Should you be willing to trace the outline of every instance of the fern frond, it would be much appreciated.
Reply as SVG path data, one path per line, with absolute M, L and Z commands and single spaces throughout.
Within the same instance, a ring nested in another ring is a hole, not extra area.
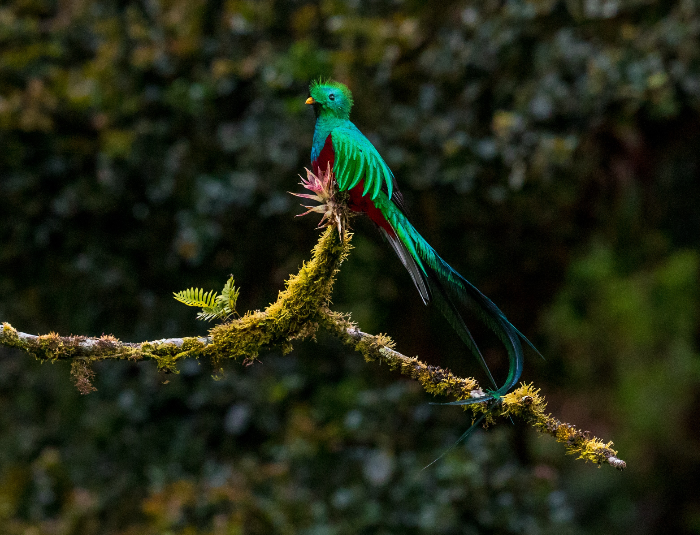
M 198 313 L 196 318 L 203 321 L 210 321 L 214 319 L 227 319 L 230 315 L 226 310 L 220 309 L 208 309 Z
M 206 292 L 200 288 L 190 288 L 190 289 L 175 293 L 174 294 L 174 298 L 178 301 L 188 306 L 207 308 L 215 307 L 216 300 L 219 294 L 213 290 Z
M 239 293 L 239 289 L 234 286 L 234 279 L 232 275 L 226 283 L 220 295 L 213 290 L 206 292 L 202 289 L 191 288 L 174 294 L 175 299 L 189 306 L 202 307 L 202 311 L 197 314 L 197 318 L 204 321 L 210 321 L 214 319 L 227 319 L 234 314 L 237 300 Z
M 217 302 L 220 302 L 230 309 L 232 312 L 235 311 L 238 295 L 239 297 L 239 289 L 234 286 L 235 281 L 233 275 L 230 275 L 230 277 L 226 283 L 222 291 L 221 295 L 217 297 Z

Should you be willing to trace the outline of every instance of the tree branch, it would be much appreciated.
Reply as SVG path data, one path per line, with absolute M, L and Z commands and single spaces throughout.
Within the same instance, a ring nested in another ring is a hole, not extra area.
M 139 343 L 124 343 L 110 335 L 93 338 L 82 336 L 60 336 L 55 333 L 39 336 L 18 332 L 9 323 L 3 323 L 0 332 L 0 345 L 18 348 L 42 360 L 72 360 L 72 374 L 80 391 L 85 394 L 95 389 L 91 383 L 93 362 L 110 359 L 154 359 L 159 369 L 177 373 L 177 361 L 183 358 L 209 358 L 218 368 L 225 359 L 244 358 L 246 362 L 257 358 L 260 351 L 280 346 L 284 353 L 291 351 L 293 341 L 313 337 L 321 326 L 362 354 L 367 362 L 386 362 L 390 368 L 417 380 L 429 394 L 451 396 L 459 400 L 484 396 L 475 379 L 458 377 L 448 370 L 406 356 L 396 351 L 394 341 L 386 335 L 372 335 L 360 331 L 347 315 L 331 311 L 328 307 L 335 278 L 340 266 L 350 251 L 352 234 L 346 233 L 342 241 L 333 227 L 329 227 L 322 235 L 313 252 L 312 260 L 304 264 L 296 275 L 291 276 L 275 302 L 262 311 L 247 312 L 242 318 L 214 326 L 207 337 L 171 338 Z M 620 470 L 626 467 L 625 462 L 618 458 L 612 442 L 605 443 L 570 424 L 561 422 L 550 414 L 545 413 L 546 403 L 539 390 L 531 384 L 522 385 L 504 397 L 497 407 L 487 407 L 486 402 L 463 406 L 475 416 L 489 411 L 486 424 L 494 424 L 495 418 L 514 416 L 566 445 L 567 452 L 597 464 L 607 463 Z

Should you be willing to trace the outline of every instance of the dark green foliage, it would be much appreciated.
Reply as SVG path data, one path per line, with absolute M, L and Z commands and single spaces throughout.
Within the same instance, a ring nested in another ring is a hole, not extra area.
M 102 363 L 94 366 L 96 392 L 83 397 L 74 389 L 67 364 L 42 364 L 9 349 L 0 352 L 0 526 L 6 533 L 155 533 L 312 533 L 697 533 L 700 528 L 698 474 L 698 259 L 700 244 L 700 55 L 698 2 L 576 1 L 441 2 L 327 2 L 166 0 L 143 2 L 12 0 L 0 4 L 0 319 L 26 332 L 117 336 L 130 341 L 205 334 L 207 326 L 170 297 L 180 287 L 216 288 L 232 272 L 243 290 L 238 310 L 264 309 L 306 258 L 317 239 L 314 223 L 292 218 L 297 209 L 289 194 L 308 162 L 314 118 L 304 102 L 310 80 L 329 75 L 348 84 L 355 97 L 352 119 L 376 146 L 397 177 L 417 229 L 449 263 L 486 293 L 545 355 L 546 363 L 527 353 L 523 378 L 540 386 L 555 414 L 614 441 L 629 471 L 599 470 L 561 455 L 560 445 L 525 428 L 502 426 L 475 436 L 431 469 L 420 471 L 470 425 L 460 408 L 431 407 L 413 385 L 322 338 L 287 355 L 262 355 L 250 368 L 231 367 L 219 382 L 205 364 L 190 363 L 177 375 L 158 375 L 151 364 Z M 332 299 L 335 310 L 350 310 L 364 331 L 389 333 L 401 351 L 467 376 L 480 373 L 440 315 L 424 308 L 402 268 L 365 222 L 354 219 L 354 250 L 342 270 Z M 506 376 L 497 342 L 474 330 L 495 376 Z

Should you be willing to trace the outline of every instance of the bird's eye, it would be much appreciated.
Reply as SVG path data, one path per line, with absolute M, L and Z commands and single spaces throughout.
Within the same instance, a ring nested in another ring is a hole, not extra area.
M 335 96 L 334 94 L 330 94 L 329 97 L 329 98 L 331 101 L 335 100 Z

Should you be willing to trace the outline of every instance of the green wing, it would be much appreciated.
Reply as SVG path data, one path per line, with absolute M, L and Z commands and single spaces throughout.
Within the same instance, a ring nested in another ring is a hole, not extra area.
M 352 127 L 341 127 L 333 129 L 331 136 L 335 157 L 333 171 L 340 190 L 344 191 L 353 189 L 364 178 L 364 189 L 362 195 L 370 194 L 371 201 L 375 199 L 384 186 L 388 197 L 391 198 L 394 190 L 394 178 L 393 174 L 374 146 L 353 124 Z

